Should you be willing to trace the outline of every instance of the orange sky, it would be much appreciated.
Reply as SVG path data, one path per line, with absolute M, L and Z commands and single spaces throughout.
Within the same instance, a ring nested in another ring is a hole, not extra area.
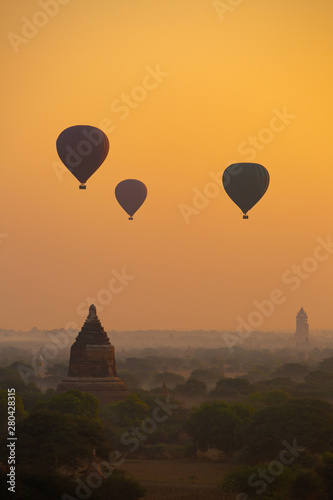
M 236 329 L 240 318 L 257 318 L 259 330 L 293 330 L 296 313 L 302 304 L 309 315 L 310 328 L 332 328 L 333 248 L 317 250 L 319 237 L 326 242 L 332 235 L 332 94 L 333 4 L 331 0 L 229 0 L 218 2 L 202 0 L 23 0 L 7 3 L 1 18 L 2 95 L 0 191 L 1 195 L 0 244 L 1 300 L 1 328 L 23 329 L 80 326 L 93 299 L 105 329 Z M 78 182 L 61 164 L 54 144 L 61 130 L 78 123 L 101 127 L 108 136 L 111 147 L 106 161 L 88 182 L 86 191 L 78 190 Z M 271 183 L 265 196 L 251 211 L 249 221 L 243 221 L 239 210 L 214 180 L 230 163 L 255 160 L 270 171 Z M 148 186 L 148 198 L 131 223 L 114 198 L 114 187 L 125 178 L 138 178 Z M 258 304 L 269 299 L 274 289 L 280 290 L 280 303 L 266 305 L 266 317 L 258 315 Z M 117 273 L 135 277 L 120 282 Z M 212 196 L 198 202 L 198 192 Z

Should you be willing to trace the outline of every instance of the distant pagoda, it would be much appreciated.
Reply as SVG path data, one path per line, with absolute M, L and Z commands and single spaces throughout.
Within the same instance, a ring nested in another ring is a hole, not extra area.
M 162 394 L 167 396 L 169 395 L 169 391 L 165 380 L 163 381 L 162 390 Z
M 308 342 L 309 340 L 309 332 L 308 317 L 306 313 L 303 308 L 302 306 L 296 316 L 296 326 L 295 339 L 297 343 L 301 343 Z
M 125 399 L 129 392 L 126 385 L 117 375 L 114 348 L 102 326 L 97 314 L 95 305 L 91 305 L 89 309 L 89 314 L 80 332 L 71 348 L 69 364 L 68 375 L 57 387 L 57 392 L 61 393 L 73 389 L 89 393 L 96 397 L 99 401 L 101 405 L 119 401 Z

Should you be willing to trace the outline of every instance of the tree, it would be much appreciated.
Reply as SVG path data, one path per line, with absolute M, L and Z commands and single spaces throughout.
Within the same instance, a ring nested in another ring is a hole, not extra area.
M 101 409 L 101 418 L 105 426 L 105 432 L 112 445 L 118 449 L 123 449 L 123 445 L 121 443 L 121 439 L 122 435 L 134 426 L 142 425 L 140 424 L 145 418 L 149 416 L 149 406 L 145 402 L 141 400 L 137 394 L 131 392 L 124 401 L 108 404 Z
M 230 454 L 241 447 L 241 428 L 242 420 L 235 409 L 223 402 L 214 402 L 212 403 L 203 403 L 198 407 L 194 407 L 187 420 L 188 433 L 192 436 L 195 451 L 196 449 L 206 450 L 210 447 L 217 448 L 225 453 Z
M 249 395 L 251 388 L 248 380 L 244 378 L 223 378 L 217 381 L 215 389 L 211 392 L 211 396 L 215 398 L 217 397 L 221 398 L 228 397 L 238 397 L 242 395 Z
M 202 396 L 205 395 L 207 389 L 207 385 L 203 382 L 193 378 L 189 378 L 184 384 L 180 384 L 175 387 L 176 391 L 181 394 L 185 396 L 192 397 Z
M 35 471 L 28 474 L 20 472 L 20 474 L 16 476 L 15 493 L 9 493 L 8 490 L 7 478 L 5 475 L 1 478 L 0 474 L 0 496 L 4 499 L 9 499 L 11 494 L 13 498 L 24 499 L 53 500 L 59 500 L 64 492 L 65 491 L 75 490 L 74 482 L 72 479 L 53 473 L 45 473 L 45 471 Z
M 46 409 L 70 414 L 83 416 L 94 419 L 98 418 L 99 406 L 98 400 L 95 397 L 88 393 L 84 393 L 77 390 L 70 390 L 63 393 L 53 395 L 49 400 L 38 400 L 34 408 L 34 410 Z
M 319 370 L 314 371 L 310 372 L 305 376 L 304 380 L 306 384 L 313 386 L 332 385 L 333 383 L 333 373 L 331 373 Z
M 317 474 L 321 477 L 325 491 L 329 500 L 333 498 L 333 453 L 325 452 L 322 457 L 322 463 L 316 469 Z
M 223 375 L 220 370 L 219 370 L 215 368 L 213 369 L 197 369 L 192 371 L 190 375 L 190 378 L 194 378 L 201 381 L 206 383 L 207 385 L 216 383 L 218 379 L 220 379 Z
M 80 416 L 42 409 L 25 418 L 19 425 L 17 431 L 19 438 L 17 442 L 17 459 L 22 469 L 35 471 L 44 470 L 50 473 L 55 471 L 64 466 L 69 470 L 75 470 L 83 460 L 91 457 L 93 450 L 103 446 L 105 441 L 103 426 L 99 421 Z
M 260 467 L 256 466 L 240 466 L 234 471 L 225 475 L 220 483 L 220 486 L 223 492 L 231 492 L 235 494 L 239 493 L 236 498 L 244 500 L 248 499 L 255 500 L 296 500 L 296 497 L 290 495 L 290 491 L 297 475 L 297 472 L 293 471 L 288 467 L 283 467 L 280 474 L 269 474 L 270 464 L 261 463 Z
M 308 374 L 309 370 L 310 369 L 306 366 L 302 364 L 298 363 L 287 363 L 282 366 L 276 369 L 272 376 L 274 378 L 288 377 L 293 380 L 298 381 L 303 381 L 304 377 Z
M 119 377 L 126 385 L 129 389 L 131 391 L 137 389 L 141 387 L 141 383 L 138 377 L 134 374 L 127 370 L 123 369 L 118 369 L 117 372 Z
M 15 388 L 17 394 L 19 394 L 24 404 L 25 409 L 29 411 L 31 407 L 35 404 L 36 400 L 42 396 L 41 390 L 31 380 L 35 379 L 35 373 L 30 366 L 17 362 L 6 368 L 0 368 L 0 389 L 7 390 L 9 388 Z M 26 372 L 21 370 L 28 370 L 28 377 L 24 378 Z
M 299 500 L 322 500 L 326 497 L 324 490 L 322 482 L 314 470 L 299 470 L 296 476 L 290 487 L 290 491 L 292 499 Z
M 126 363 L 124 367 L 126 369 L 137 376 L 141 383 L 146 383 L 150 381 L 155 372 L 155 370 L 151 363 L 150 363 L 145 359 L 132 357 L 126 359 Z
M 8 430 L 8 418 L 9 414 L 8 410 L 13 407 L 8 405 L 8 391 L 0 389 L 0 436 L 7 434 Z M 27 413 L 24 408 L 23 402 L 21 398 L 18 394 L 15 394 L 15 409 L 14 413 L 15 419 L 15 423 L 21 421 Z
M 323 399 L 330 401 L 332 400 L 333 388 L 333 373 L 316 370 L 309 373 L 304 379 L 304 383 L 298 385 L 296 389 L 298 390 L 300 394 L 304 394 L 306 398 L 307 397 L 313 397 Z
M 29 474 L 21 474 L 17 477 L 16 484 L 16 490 L 14 495 L 8 496 L 7 483 L 7 477 L 0 474 L 0 490 L 1 498 L 5 499 L 13 497 L 21 499 L 55 500 L 66 499 L 88 498 L 91 500 L 135 500 L 143 497 L 144 493 L 144 489 L 134 478 L 126 476 L 123 471 L 113 470 L 110 476 L 103 480 L 95 484 L 87 477 L 75 478 L 57 473 L 47 474 L 42 471 Z
M 166 419 L 161 422 L 157 422 L 156 430 L 147 437 L 147 441 L 144 443 L 155 445 L 162 443 L 178 443 L 180 433 L 186 431 L 185 427 L 186 417 L 189 412 L 189 410 L 183 408 L 179 402 L 171 396 L 162 395 L 160 390 L 158 394 L 153 394 L 152 391 L 145 391 L 141 390 L 137 395 L 140 401 L 144 402 L 148 407 L 148 413 L 141 418 L 140 425 L 147 416 L 154 419 L 156 409 L 160 407 L 160 402 L 167 405 L 172 405 L 172 412 L 166 414 Z
M 312 452 L 332 451 L 333 418 L 332 407 L 329 403 L 320 400 L 302 399 L 294 399 L 280 405 L 266 408 L 259 411 L 254 414 L 245 430 L 247 451 L 249 456 L 256 460 L 274 459 L 284 446 L 283 441 L 292 444 L 295 439 L 297 444 Z
M 141 423 L 143 419 L 149 416 L 149 408 L 148 404 L 141 400 L 138 395 L 134 393 L 130 393 L 123 401 L 107 404 L 102 410 L 101 415 L 103 419 L 112 425 L 119 426 L 123 428 L 127 428 Z
M 278 390 L 276 391 L 258 392 L 250 394 L 249 398 L 250 402 L 252 402 L 260 405 L 269 406 L 274 406 L 286 403 L 291 397 L 289 393 L 284 391 Z
M 252 416 L 254 415 L 255 411 L 253 407 L 246 404 L 239 403 L 235 403 L 231 405 L 230 406 L 230 407 L 235 414 L 240 418 L 242 422 L 242 426 L 249 421 Z
M 235 372 L 239 371 L 241 367 L 241 363 L 239 358 L 235 356 L 229 356 L 225 361 L 225 372 Z M 236 345 L 234 348 L 235 352 L 236 350 Z
M 320 363 L 319 362 L 318 369 L 321 371 L 332 373 L 333 373 L 333 357 L 323 359 Z
M 272 391 L 281 390 L 283 391 L 292 393 L 292 392 L 296 385 L 296 382 L 292 381 L 290 378 L 284 377 L 280 377 L 278 378 L 274 378 L 270 380 L 264 380 L 256 383 L 255 386 L 257 391 Z

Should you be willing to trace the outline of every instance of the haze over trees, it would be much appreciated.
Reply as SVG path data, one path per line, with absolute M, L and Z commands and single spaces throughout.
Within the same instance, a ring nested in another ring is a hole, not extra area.
M 216 461 L 233 466 L 234 470 L 229 476 L 221 474 L 219 487 L 226 492 L 245 493 L 256 498 L 256 489 L 247 483 L 251 474 L 257 474 L 262 463 L 267 466 L 281 454 L 286 442 L 291 448 L 295 445 L 299 455 L 271 483 L 267 483 L 265 494 L 284 495 L 292 491 L 293 497 L 329 499 L 331 484 L 331 457 L 333 453 L 333 420 L 332 413 L 333 391 L 332 367 L 333 349 L 303 351 L 286 349 L 272 350 L 257 350 L 238 347 L 232 352 L 224 348 L 217 349 L 191 348 L 183 349 L 143 349 L 119 356 L 117 366 L 120 373 L 125 373 L 130 383 L 130 395 L 123 401 L 99 408 L 97 400 L 93 396 L 75 391 L 57 394 L 54 389 L 66 372 L 66 364 L 56 358 L 41 370 L 33 370 L 32 366 L 20 360 L 6 364 L 3 358 L 0 370 L 0 407 L 6 409 L 7 387 L 16 387 L 17 429 L 21 439 L 18 448 L 20 480 L 17 487 L 25 494 L 51 498 L 61 489 L 74 496 L 77 485 L 64 473 L 76 475 L 82 473 L 92 459 L 93 449 L 101 462 L 109 462 L 113 452 L 117 454 L 112 475 L 103 480 L 103 486 L 93 491 L 91 498 L 103 498 L 108 484 L 125 492 L 123 498 L 139 498 L 143 493 L 142 486 L 122 474 L 121 460 L 183 460 L 193 463 L 205 460 L 213 453 Z M 0 429 L 2 433 L 0 460 L 6 462 L 6 418 L 1 416 Z M 161 403 L 171 408 L 163 422 L 156 422 L 153 417 Z M 19 369 L 23 366 L 31 372 L 28 380 L 22 378 Z M 34 446 L 38 434 L 40 439 Z

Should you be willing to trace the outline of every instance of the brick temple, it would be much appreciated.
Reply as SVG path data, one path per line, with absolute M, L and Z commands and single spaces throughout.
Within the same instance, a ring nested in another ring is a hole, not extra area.
M 101 324 L 96 312 L 96 307 L 92 304 L 89 309 L 89 314 L 80 332 L 71 348 L 69 364 L 68 375 L 57 387 L 57 392 L 61 393 L 73 389 L 89 393 L 96 397 L 102 405 L 123 400 L 127 396 L 129 392 L 126 385 L 117 375 L 115 357 L 115 350 Z

